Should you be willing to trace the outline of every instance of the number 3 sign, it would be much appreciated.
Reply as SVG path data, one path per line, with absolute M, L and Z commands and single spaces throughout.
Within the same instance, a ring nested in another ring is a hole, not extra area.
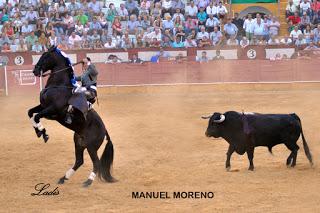
M 24 58 L 21 56 L 16 56 L 14 60 L 14 63 L 17 65 L 23 65 L 24 63 Z
M 249 49 L 247 52 L 247 57 L 250 59 L 255 59 L 257 57 L 257 53 L 256 50 L 253 49 Z

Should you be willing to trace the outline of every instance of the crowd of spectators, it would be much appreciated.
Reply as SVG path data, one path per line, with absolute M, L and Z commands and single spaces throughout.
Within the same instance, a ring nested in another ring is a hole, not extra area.
M 192 1 L 182 0 L 142 0 L 138 1 L 128 0 L 117 9 L 113 3 L 107 5 L 101 1 L 93 0 L 89 1 L 85 0 L 0 0 L 0 19 L 1 25 L 0 46 L 2 52 L 31 51 L 39 52 L 44 51 L 51 45 L 55 45 L 64 50 L 71 49 L 100 49 L 156 47 L 170 47 L 174 48 L 189 47 L 204 47 L 230 45 L 245 47 L 249 45 L 263 45 L 292 44 L 301 45 L 313 41 L 316 47 L 320 40 L 319 13 L 320 4 L 310 2 L 306 0 L 289 2 L 286 12 L 290 26 L 290 36 L 282 39 L 278 38 L 280 24 L 276 17 L 270 15 L 250 14 L 244 18 L 239 18 L 238 14 L 231 15 L 223 1 L 215 0 L 196 0 Z
M 297 46 L 302 46 L 309 45 L 305 48 L 310 49 L 317 49 L 320 42 L 320 0 L 289 0 L 288 4 L 286 8 L 286 16 L 288 24 L 288 32 L 290 36 L 290 41 Z

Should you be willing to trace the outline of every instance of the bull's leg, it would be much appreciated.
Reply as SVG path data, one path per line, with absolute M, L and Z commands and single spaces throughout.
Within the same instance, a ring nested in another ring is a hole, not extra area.
M 226 170 L 229 171 L 231 167 L 230 161 L 231 157 L 231 156 L 235 150 L 234 147 L 235 146 L 230 145 L 229 146 L 228 150 L 226 154 L 227 154 L 226 165 Z
M 54 107 L 49 107 L 44 109 L 34 116 L 34 121 L 36 124 L 39 131 L 41 131 L 44 141 L 45 142 L 47 142 L 49 138 L 50 137 L 46 134 L 46 130 L 43 126 L 40 121 L 41 118 L 45 117 L 49 116 L 48 117 L 55 114 L 55 110 Z
M 34 120 L 34 115 L 35 113 L 39 113 L 42 109 L 43 111 L 43 107 L 40 105 L 37 106 L 32 108 L 28 110 L 28 115 L 35 130 L 37 137 L 41 137 L 42 133 L 38 128 L 38 127 L 35 121 Z
M 93 163 L 93 170 L 90 174 L 88 178 L 83 184 L 84 187 L 87 187 L 91 185 L 95 178 L 98 172 L 101 172 L 99 171 L 100 167 L 100 161 L 97 154 L 97 150 L 93 147 L 88 147 L 87 149 L 91 159 Z
M 254 147 L 249 147 L 251 148 L 247 149 L 247 154 L 250 164 L 249 168 L 248 169 L 248 170 L 253 171 L 254 169 L 253 159 L 254 155 Z
M 79 145 L 78 141 L 77 143 L 77 138 L 75 134 L 74 138 L 75 146 L 75 156 L 76 158 L 74 166 L 68 170 L 64 176 L 59 179 L 58 184 L 62 184 L 66 181 L 64 180 L 69 180 L 71 177 L 80 166 L 83 165 L 83 159 L 84 147 Z
M 296 143 L 292 144 L 294 143 L 285 143 L 286 147 L 290 150 L 291 150 L 291 152 L 287 159 L 286 165 L 289 167 L 289 166 L 294 167 L 296 164 L 297 153 L 299 149 L 299 147 Z
M 299 148 L 300 147 L 296 144 L 295 143 L 295 148 L 293 152 L 294 154 L 293 153 L 293 158 L 292 162 L 291 167 L 295 167 L 296 163 L 297 155 Z

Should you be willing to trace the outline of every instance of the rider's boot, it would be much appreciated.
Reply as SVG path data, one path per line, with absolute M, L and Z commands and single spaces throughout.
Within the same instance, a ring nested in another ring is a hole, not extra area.
M 66 114 L 65 121 L 67 124 L 71 124 L 72 122 L 72 114 L 73 110 L 72 105 L 69 105 L 68 109 Z

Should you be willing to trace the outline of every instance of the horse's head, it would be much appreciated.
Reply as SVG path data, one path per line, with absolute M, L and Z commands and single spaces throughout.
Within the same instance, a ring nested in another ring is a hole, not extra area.
M 48 70 L 52 70 L 57 66 L 56 53 L 56 46 L 52 46 L 48 51 L 42 54 L 39 60 L 35 66 L 33 71 L 34 75 L 39 77 L 42 74 L 48 71 Z

